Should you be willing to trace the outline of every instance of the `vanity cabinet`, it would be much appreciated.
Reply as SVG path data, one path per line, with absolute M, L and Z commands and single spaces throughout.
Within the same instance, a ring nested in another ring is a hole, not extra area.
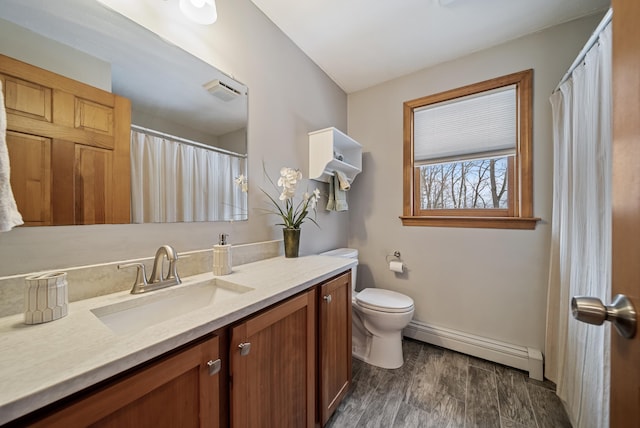
M 319 306 L 318 317 L 319 359 L 318 367 L 319 373 L 319 404 L 321 425 L 324 426 L 347 393 L 350 386 L 352 375 L 352 331 L 351 276 L 350 271 L 318 286 Z
M 239 324 L 231 329 L 230 356 L 230 381 L 231 427 L 312 427 L 318 420 L 323 427 L 347 393 L 351 383 L 351 273 L 348 271 Z
M 255 428 L 264 427 L 295 428 L 324 426 L 348 391 L 351 381 L 351 272 L 347 271 L 225 327 L 221 328 L 198 340 L 59 401 L 12 422 L 10 426 L 59 427 L 81 426 L 104 427 L 242 427 Z
M 131 373 L 126 373 L 91 392 L 82 392 L 81 397 L 61 408 L 35 422 L 24 421 L 20 426 L 44 427 L 51 428 L 59 427 L 63 428 L 84 426 L 101 427 L 220 427 L 220 399 L 221 375 L 218 371 L 220 347 L 218 336 L 210 335 L 195 343 L 175 352 Z
M 292 428 L 311 427 L 315 426 L 316 354 L 316 292 L 315 288 L 287 300 L 231 328 L 230 355 L 230 406 L 232 427 L 268 428 L 273 427 Z

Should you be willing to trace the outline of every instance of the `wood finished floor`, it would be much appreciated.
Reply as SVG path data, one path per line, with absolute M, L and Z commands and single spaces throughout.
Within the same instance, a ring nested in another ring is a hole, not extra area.
M 528 373 L 413 340 L 405 339 L 403 345 L 405 364 L 400 369 L 387 370 L 367 365 L 353 358 L 353 386 L 326 426 L 332 428 L 368 427 L 401 428 L 407 427 L 462 428 L 555 428 L 572 427 L 551 382 L 539 382 L 528 378 Z

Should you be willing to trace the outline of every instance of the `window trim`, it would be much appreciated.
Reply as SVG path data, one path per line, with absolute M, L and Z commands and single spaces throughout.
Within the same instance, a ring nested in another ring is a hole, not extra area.
M 532 91 L 533 69 L 519 72 L 408 101 L 403 104 L 403 213 L 400 217 L 404 226 L 468 227 L 481 228 L 533 229 L 540 219 L 533 217 L 533 183 L 532 174 L 533 170 L 532 147 Z M 455 210 L 455 213 L 450 210 L 428 210 L 435 215 L 422 215 L 415 198 L 417 188 L 414 173 L 413 118 L 414 110 L 428 105 L 458 98 L 510 85 L 516 85 L 518 127 L 519 139 L 516 149 L 515 162 L 517 166 L 512 174 L 514 178 L 512 187 L 514 191 L 510 193 L 510 210 Z

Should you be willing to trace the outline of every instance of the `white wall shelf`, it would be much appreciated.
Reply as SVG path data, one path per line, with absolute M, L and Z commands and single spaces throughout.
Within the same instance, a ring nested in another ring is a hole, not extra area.
M 333 175 L 335 171 L 342 171 L 347 177 L 349 182 L 352 182 L 356 175 L 362 171 L 362 146 L 350 137 L 334 127 L 331 127 L 309 133 L 309 178 L 319 181 L 328 182 Z M 338 159 L 341 155 L 342 160 Z

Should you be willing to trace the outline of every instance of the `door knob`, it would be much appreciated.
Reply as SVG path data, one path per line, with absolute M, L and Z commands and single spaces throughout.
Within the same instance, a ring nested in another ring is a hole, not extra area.
M 331 303 L 332 299 L 332 296 L 330 295 L 327 295 L 323 296 L 323 298 L 327 303 Z
M 578 320 L 589 324 L 600 325 L 605 321 L 611 321 L 620 335 L 626 338 L 633 338 L 636 332 L 637 313 L 631 301 L 625 296 L 620 294 L 615 296 L 611 305 L 607 306 L 602 303 L 600 299 L 592 297 L 580 296 L 573 297 L 571 303 L 571 308 L 573 317 Z

